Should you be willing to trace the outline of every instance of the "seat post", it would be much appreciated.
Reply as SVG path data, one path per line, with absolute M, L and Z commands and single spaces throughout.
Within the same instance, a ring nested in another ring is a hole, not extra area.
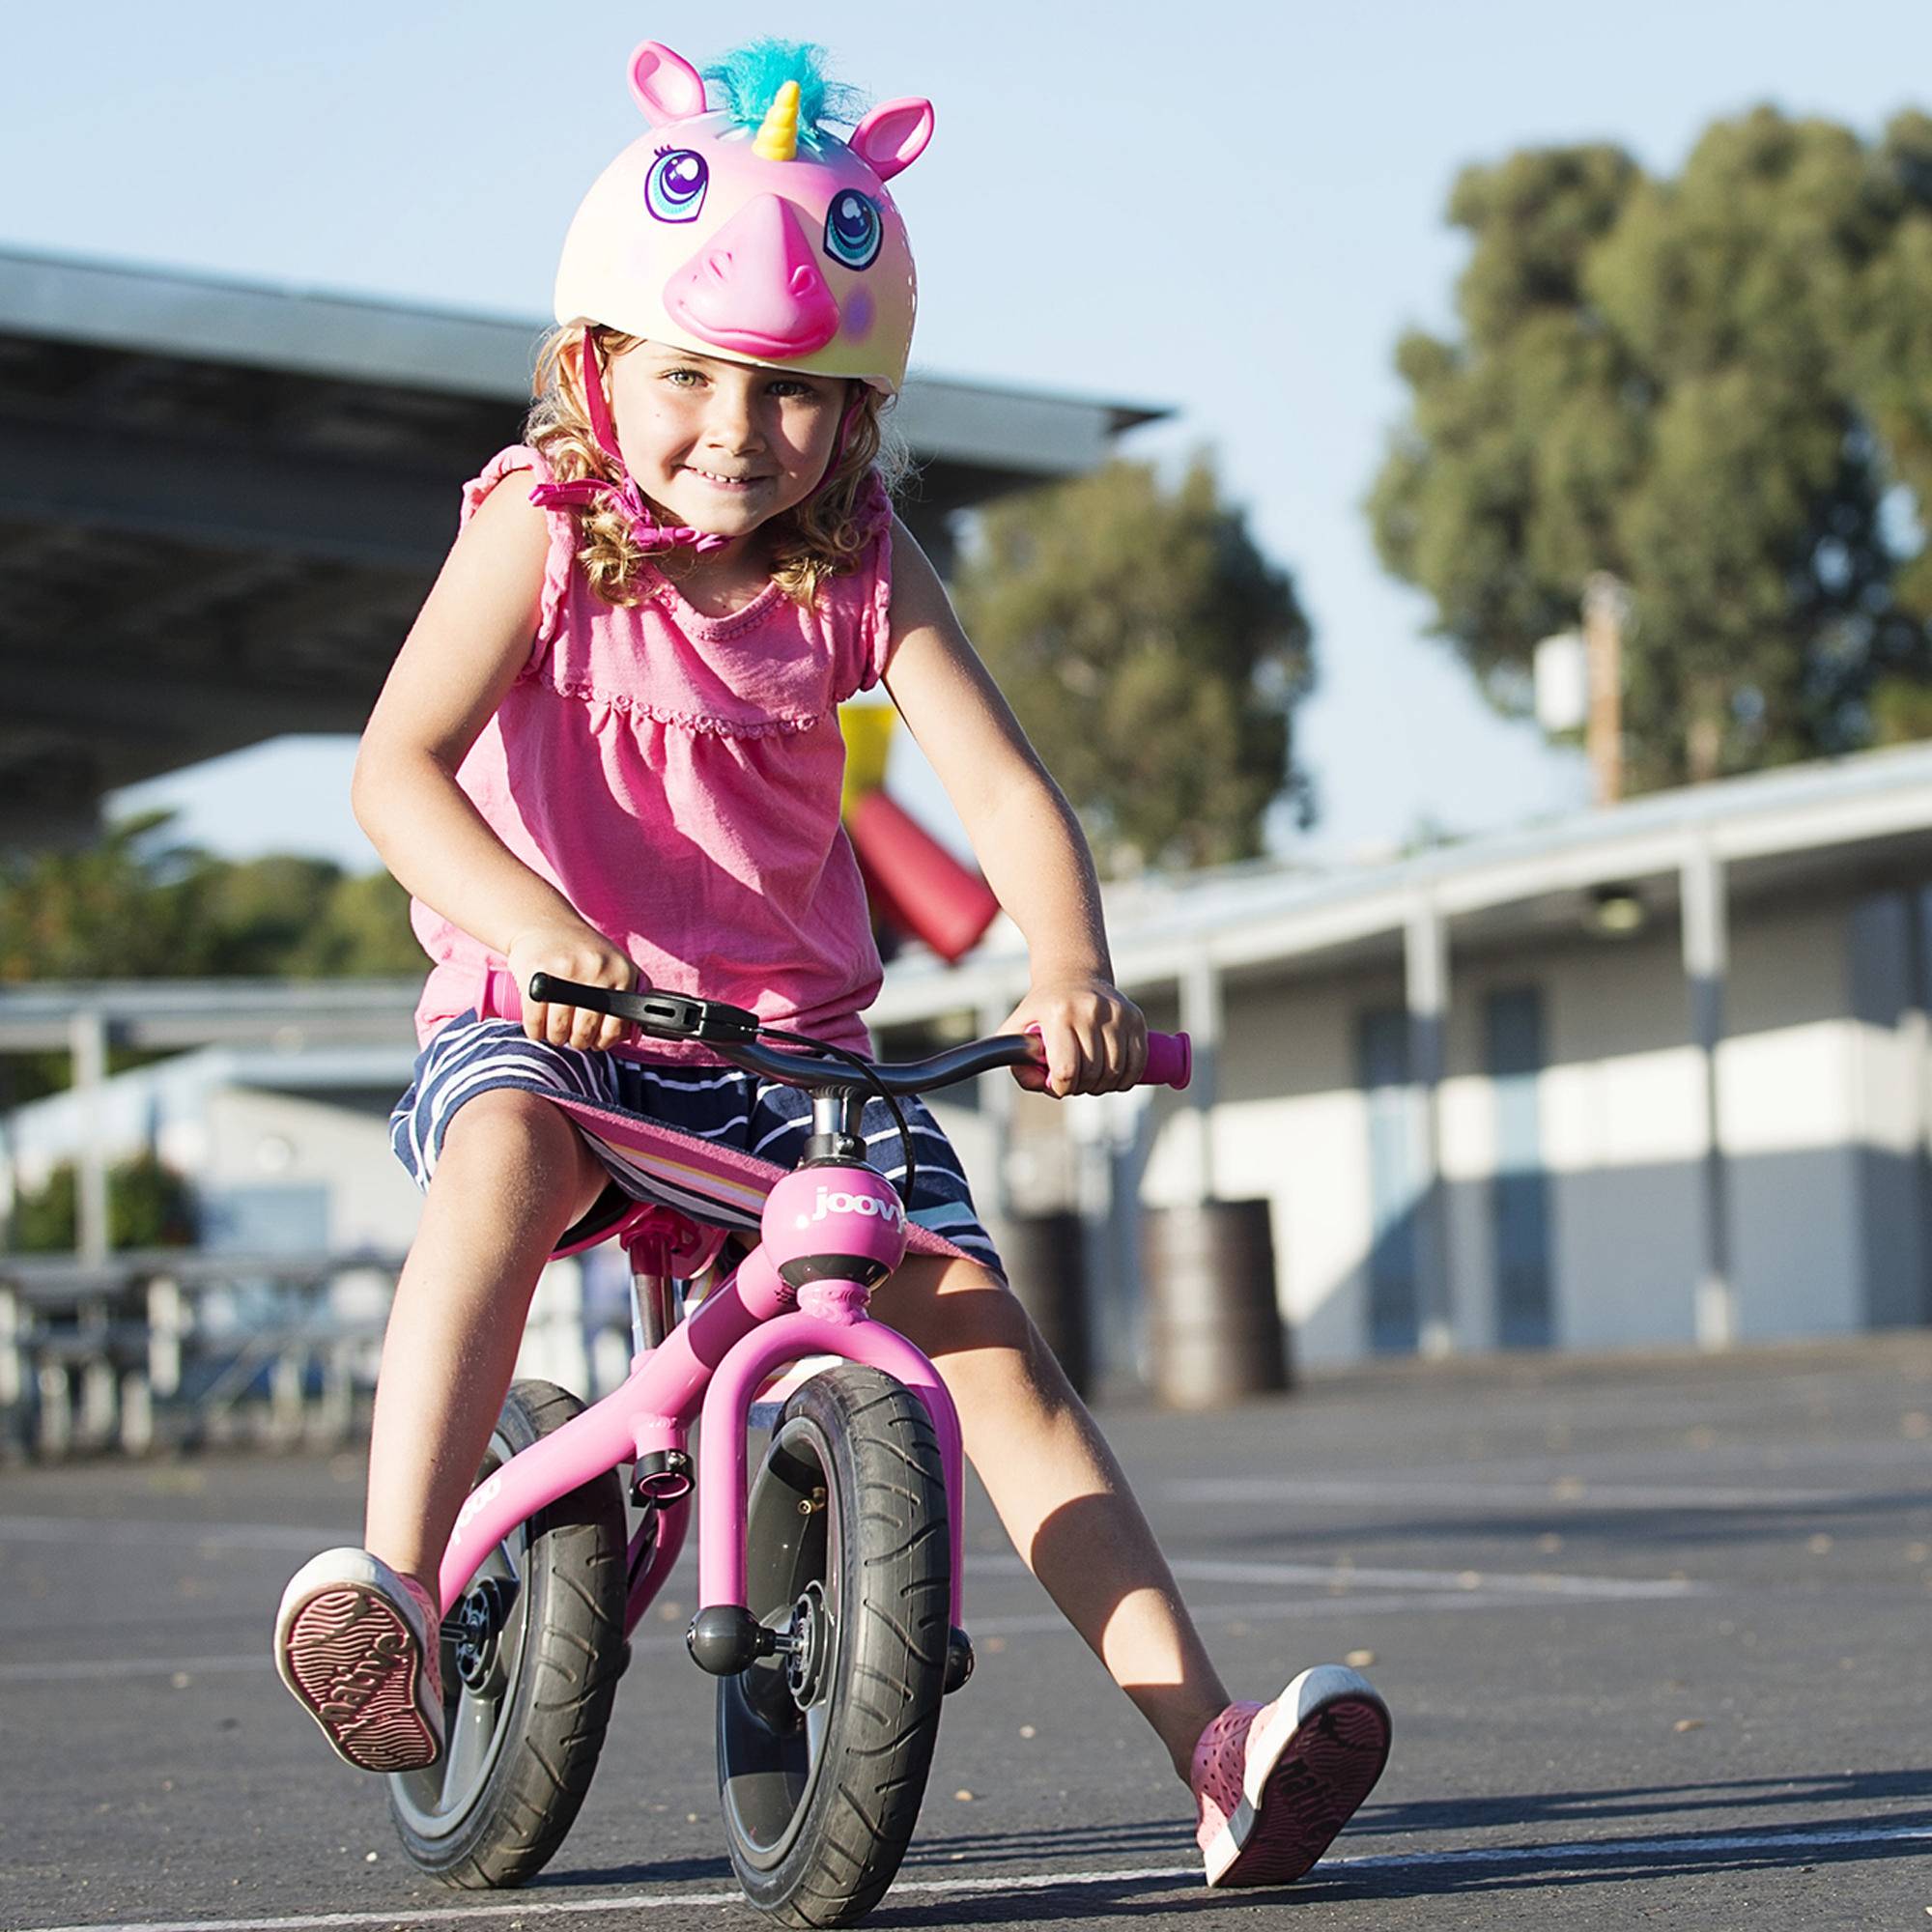
M 670 1247 L 661 1231 L 646 1224 L 624 1240 L 632 1276 L 632 1319 L 634 1354 L 641 1354 L 660 1346 L 668 1335 L 677 1318 L 674 1282 L 670 1270 Z

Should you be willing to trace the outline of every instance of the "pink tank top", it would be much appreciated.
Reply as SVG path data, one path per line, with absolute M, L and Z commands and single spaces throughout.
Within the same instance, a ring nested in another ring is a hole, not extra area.
M 868 1037 L 858 1015 L 876 997 L 882 975 L 857 863 L 839 821 L 844 752 L 836 707 L 881 677 L 889 649 L 891 510 L 879 493 L 876 533 L 857 571 L 831 579 L 810 611 L 772 584 L 745 609 L 724 618 L 702 615 L 646 562 L 644 602 L 628 608 L 604 604 L 576 566 L 577 529 L 568 510 L 549 508 L 550 553 L 527 662 L 457 772 L 458 782 L 509 851 L 561 892 L 585 921 L 635 960 L 653 985 L 747 1007 L 768 1021 L 865 1051 Z M 419 1040 L 470 1008 L 485 1015 L 516 1012 L 503 958 L 417 900 L 411 923 L 434 963 L 415 1015 Z M 538 453 L 518 445 L 499 453 L 464 491 L 463 521 L 504 477 L 522 489 L 552 478 Z

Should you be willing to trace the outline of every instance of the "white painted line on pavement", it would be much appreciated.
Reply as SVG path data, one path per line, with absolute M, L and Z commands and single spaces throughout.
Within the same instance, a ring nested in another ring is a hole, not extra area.
M 1359 1503 L 1434 1504 L 1456 1508 L 1517 1504 L 1532 1507 L 1604 1510 L 1667 1508 L 1724 1510 L 1763 1508 L 1848 1508 L 1871 1499 L 1869 1492 L 1702 1486 L 1601 1484 L 1582 1476 L 1561 1476 L 1546 1482 L 1488 1482 L 1422 1483 L 1368 1477 L 1357 1479 L 1305 1479 L 1288 1472 L 1276 1478 L 1179 1479 L 1154 1486 L 1156 1492 L 1171 1499 L 1195 1503 Z M 1926 1489 L 1925 1500 L 1932 1507 L 1932 1488 Z
M 1527 1575 L 1256 1562 L 1181 1558 L 1171 1565 L 1178 1577 L 1206 1582 L 1270 1584 L 1322 1592 L 1235 1605 L 1193 1606 L 1196 1622 L 1282 1621 L 1327 1613 L 1356 1617 L 1422 1610 L 1520 1607 L 1542 1601 L 1616 1603 L 1681 1600 L 1710 1595 L 1712 1585 L 1681 1578 L 1629 1578 L 1534 1573 Z M 266 1646 L 259 1652 L 190 1658 L 66 1659 L 0 1664 L 0 1684 L 27 1684 L 268 1670 L 272 1662 Z M 968 1620 L 975 1635 L 1070 1634 L 1070 1628 L 1056 1610 Z M 639 1654 L 684 1650 L 682 1632 L 654 1630 L 632 1637 L 633 1649 Z M 1026 1575 L 1025 1565 L 1015 1556 L 985 1555 L 973 1557 L 969 1568 L 978 1574 Z
M 1338 1615 L 1352 1619 L 1376 1615 L 1413 1613 L 1424 1610 L 1521 1609 L 1527 1600 L 1521 1595 L 1460 1589 L 1435 1593 L 1367 1597 L 1346 1594 L 1223 1605 L 1188 1606 L 1196 1625 L 1224 1627 L 1236 1623 L 1294 1621 L 1315 1616 Z M 969 1632 L 976 1639 L 983 1635 L 1074 1633 L 1058 1612 L 1002 1618 L 968 1618 Z
M 1311 1564 L 1180 1557 L 1169 1560 L 1176 1577 L 1205 1581 L 1272 1583 L 1346 1589 L 1360 1585 L 1388 1590 L 1483 1589 L 1531 1597 L 1555 1595 L 1611 1600 L 1676 1598 L 1708 1594 L 1711 1585 L 1685 1578 L 1634 1578 L 1545 1572 L 1520 1573 L 1467 1570 L 1450 1571 L 1356 1565 L 1349 1563 Z M 1026 1575 L 1026 1567 L 1018 1556 L 974 1555 L 968 1557 L 968 1574 Z
M 1511 1865 L 1579 1866 L 1624 1859 L 1667 1856 L 1700 1856 L 1722 1852 L 1806 1851 L 1835 1847 L 1932 1841 L 1932 1827 L 1916 1826 L 1892 1828 L 1851 1828 L 1840 1830 L 1717 1833 L 1624 1840 L 1580 1840 L 1543 1845 L 1519 1845 L 1323 1860 L 1316 1874 L 1343 1869 L 1352 1872 L 1468 1866 L 1508 1869 Z
M 1345 1594 L 1224 1605 L 1189 1606 L 1196 1625 L 1216 1626 L 1340 1614 L 1350 1618 L 1415 1611 L 1522 1608 L 1526 1600 L 1520 1594 L 1507 1595 L 1459 1589 L 1447 1592 L 1367 1597 Z M 155 1676 L 171 1677 L 270 1670 L 273 1660 L 265 1652 L 201 1658 L 74 1660 L 0 1665 L 0 1684 L 29 1684 Z M 976 1638 L 994 1635 L 1076 1634 L 1058 1610 L 1038 1613 L 989 1618 L 968 1617 L 969 1630 Z M 686 1647 L 682 1634 L 664 1633 L 632 1637 L 636 1654 L 683 1653 Z
M 327 1527 L 258 1523 L 213 1523 L 156 1519 L 118 1520 L 0 1516 L 0 1541 L 117 1545 L 172 1545 L 176 1546 L 289 1548 L 314 1552 L 351 1541 L 360 1532 L 341 1525 Z
M 1528 1597 L 1558 1596 L 1611 1600 L 1676 1598 L 1707 1594 L 1710 1586 L 1686 1578 L 1629 1578 L 1548 1573 L 1512 1574 L 1471 1570 L 1444 1571 L 1352 1565 L 1317 1565 L 1259 1562 L 1229 1562 L 1205 1558 L 1181 1558 L 1170 1565 L 1178 1577 L 1212 1581 L 1310 1584 L 1345 1588 L 1363 1586 L 1391 1590 L 1482 1589 Z
M 1341 1595 L 1223 1605 L 1189 1606 L 1196 1625 L 1222 1627 L 1235 1623 L 1288 1621 L 1313 1616 L 1341 1615 L 1352 1618 L 1421 1611 L 1522 1608 L 1524 1597 L 1460 1590 L 1435 1594 L 1368 1597 Z M 27 1684 L 148 1677 L 171 1677 L 270 1670 L 273 1661 L 266 1654 L 247 1653 L 204 1658 L 75 1660 L 0 1665 L 0 1684 Z M 986 1636 L 1076 1634 L 1059 1611 L 1002 1617 L 968 1617 L 969 1630 L 976 1639 Z M 687 1648 L 681 1633 L 633 1636 L 632 1647 L 637 1654 L 681 1653 Z
M 64 1660 L 36 1663 L 15 1663 L 0 1666 L 0 1683 L 36 1683 L 96 1678 L 122 1679 L 152 1675 L 193 1675 L 272 1668 L 272 1660 L 265 1650 L 260 1653 L 172 1659 L 116 1658 L 94 1660 Z
M 1257 1562 L 1234 1563 L 1182 1556 L 1170 1564 L 1177 1577 L 1201 1580 L 1426 1590 L 1483 1587 L 1534 1595 L 1552 1594 L 1606 1597 L 1670 1597 L 1697 1594 L 1703 1586 L 1679 1579 L 1634 1579 L 1533 1574 L 1481 1573 L 1478 1584 L 1467 1580 L 1473 1573 L 1378 1567 Z M 149 1520 L 95 1522 L 66 1519 L 0 1516 L 0 1540 L 79 1543 L 165 1543 L 196 1546 L 321 1548 L 346 1533 L 340 1530 L 251 1523 L 191 1524 Z M 1015 1554 L 990 1553 L 969 1555 L 969 1574 L 1026 1575 L 1026 1566 Z
M 1932 1826 L 1703 1834 L 1641 1839 L 1577 1840 L 1548 1844 L 1327 1858 L 1311 1876 L 1313 1880 L 1461 1867 L 1507 1871 L 1514 1867 L 1577 1868 L 1630 1859 L 1730 1853 L 1792 1852 L 1932 1841 Z M 516 1901 L 494 1904 L 275 1917 L 160 1921 L 99 1921 L 43 1928 L 39 1932 L 331 1932 L 331 1928 L 394 1927 L 509 1917 L 521 1918 L 556 1918 L 676 1907 L 743 1907 L 744 1895 L 735 1889 L 712 1892 L 661 1892 L 580 1900 L 538 1898 L 525 1892 Z M 1192 1861 L 1166 1866 L 1060 1872 L 1015 1873 L 941 1879 L 900 1878 L 888 1895 L 1023 1892 L 1168 1882 L 1200 1882 L 1200 1865 Z

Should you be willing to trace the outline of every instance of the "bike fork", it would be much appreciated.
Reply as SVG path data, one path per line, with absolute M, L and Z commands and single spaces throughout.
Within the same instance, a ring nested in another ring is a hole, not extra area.
M 963 1582 L 963 1453 L 957 1414 L 951 1396 L 928 1358 L 896 1331 L 863 1315 L 866 1290 L 859 1284 L 816 1282 L 802 1290 L 800 1310 L 766 1322 L 735 1344 L 715 1372 L 702 1403 L 698 1479 L 700 1606 L 687 1639 L 696 1662 L 712 1675 L 734 1675 L 776 1648 L 774 1634 L 746 1605 L 747 1436 L 751 1405 L 774 1369 L 809 1355 L 829 1354 L 882 1370 L 917 1395 L 928 1409 L 939 1445 L 947 1502 L 951 1575 L 950 1623 L 946 1689 L 956 1689 L 972 1671 L 972 1648 L 960 1622 Z

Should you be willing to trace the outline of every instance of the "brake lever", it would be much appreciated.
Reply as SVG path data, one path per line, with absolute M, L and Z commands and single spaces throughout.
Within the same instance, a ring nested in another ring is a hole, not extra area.
M 528 998 L 535 1004 L 559 1003 L 629 1020 L 649 1037 L 669 1040 L 751 1041 L 756 1038 L 762 1023 L 754 1012 L 731 1005 L 655 989 L 639 992 L 624 992 L 582 984 L 539 971 L 529 980 Z

